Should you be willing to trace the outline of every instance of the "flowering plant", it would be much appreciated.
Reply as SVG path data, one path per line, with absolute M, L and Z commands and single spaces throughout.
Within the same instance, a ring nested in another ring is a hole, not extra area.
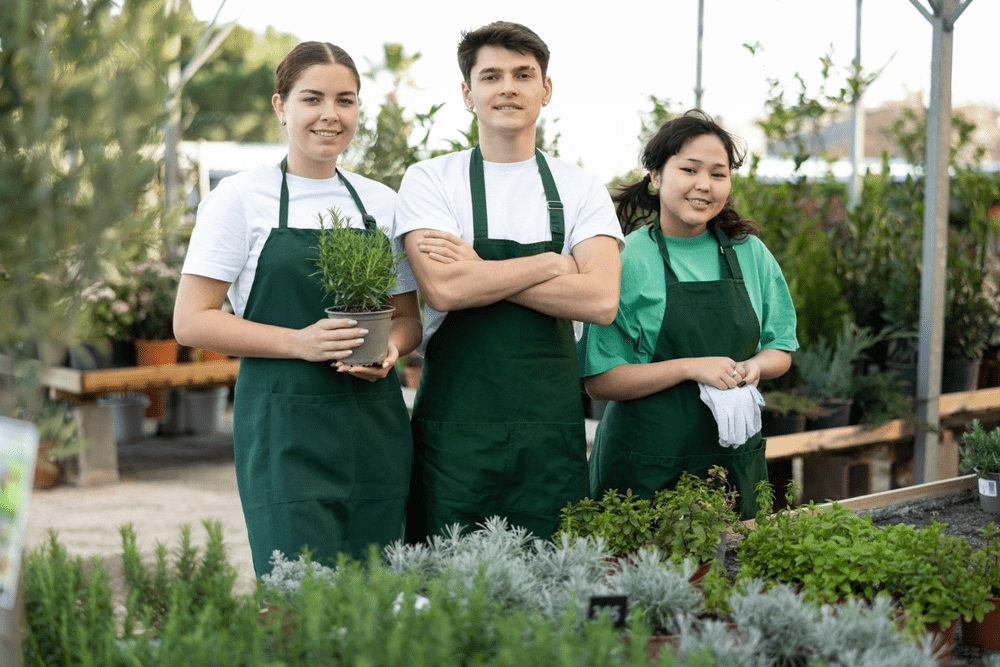
M 90 310 L 92 320 L 98 334 L 107 336 L 114 340 L 131 340 L 138 339 L 159 340 L 172 338 L 173 308 L 180 271 L 160 258 L 151 258 L 139 263 L 127 262 L 121 272 L 110 271 L 103 281 L 84 290 L 83 297 Z

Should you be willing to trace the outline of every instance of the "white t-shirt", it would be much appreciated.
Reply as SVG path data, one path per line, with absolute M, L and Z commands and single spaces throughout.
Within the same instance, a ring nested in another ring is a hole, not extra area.
M 185 259 L 183 273 L 194 274 L 231 283 L 228 295 L 236 315 L 242 317 L 250 294 L 260 253 L 272 229 L 278 227 L 281 181 L 280 165 L 268 164 L 224 178 L 200 205 Z M 288 174 L 287 179 L 289 194 L 288 226 L 296 228 L 318 228 L 318 212 L 327 213 L 332 206 L 350 218 L 352 227 L 363 228 L 362 214 L 339 176 L 328 179 L 312 179 Z M 396 194 L 388 186 L 352 173 L 345 173 L 368 212 L 389 237 L 393 238 L 393 217 Z M 400 263 L 399 278 L 392 294 L 398 294 L 415 290 L 417 285 L 405 256 Z M 394 242 L 396 253 L 403 257 L 401 242 Z
M 401 242 L 406 233 L 419 229 L 437 229 L 455 234 L 471 243 L 475 240 L 469 173 L 472 149 L 440 156 L 411 166 L 404 175 L 396 204 L 395 223 L 396 240 Z M 489 238 L 528 244 L 551 240 L 548 206 L 536 160 L 533 156 L 529 161 L 513 163 L 484 162 L 488 227 Z M 568 255 L 579 242 L 600 235 L 617 238 L 620 249 L 624 248 L 624 239 L 607 189 L 595 177 L 574 164 L 546 156 L 546 160 L 555 181 L 564 210 L 565 234 L 562 252 Z M 418 352 L 423 353 L 427 342 L 443 321 L 445 314 L 424 305 L 424 337 Z

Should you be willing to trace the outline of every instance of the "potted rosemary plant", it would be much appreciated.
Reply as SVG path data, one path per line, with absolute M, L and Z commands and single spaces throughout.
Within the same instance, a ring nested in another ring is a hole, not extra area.
M 960 450 L 960 470 L 964 475 L 974 471 L 978 477 L 980 505 L 985 511 L 1000 512 L 1000 425 L 989 432 L 983 429 L 980 421 L 976 418 L 971 425 L 971 430 L 963 435 L 963 445 Z
M 317 215 L 320 229 L 314 260 L 321 285 L 325 291 L 327 307 L 326 312 L 330 318 L 350 318 L 369 331 L 362 346 L 357 347 L 345 361 L 353 365 L 368 365 L 380 363 L 385 356 L 394 308 L 388 305 L 391 290 L 397 282 L 398 258 L 394 255 L 391 241 L 380 227 L 370 231 L 350 228 L 351 218 L 342 215 L 338 209 L 332 208 L 328 210 L 329 218 L 321 212 Z

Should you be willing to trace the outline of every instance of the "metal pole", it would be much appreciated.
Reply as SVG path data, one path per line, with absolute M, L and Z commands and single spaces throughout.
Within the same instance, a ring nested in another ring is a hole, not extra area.
M 167 74 L 167 122 L 165 130 L 164 177 L 164 194 L 167 211 L 172 210 L 179 200 L 180 178 L 178 157 L 181 127 L 181 72 L 179 43 L 181 38 L 177 35 L 168 36 L 168 40 L 178 42 L 173 50 L 176 54 L 174 60 L 169 64 Z M 163 10 L 168 17 L 177 11 L 178 0 L 167 0 Z
M 859 87 L 859 92 L 853 101 L 852 110 L 853 138 L 851 144 L 851 160 L 852 174 L 849 180 L 849 208 L 853 210 L 859 205 L 862 185 L 862 179 L 860 171 L 860 163 L 864 160 L 865 152 L 866 121 L 862 96 L 862 92 Z M 861 36 L 862 14 L 862 0 L 856 0 L 856 50 L 854 62 L 854 76 L 860 76 L 861 70 Z
M 698 5 L 698 20 L 696 54 L 696 83 L 694 91 L 695 93 L 695 108 L 702 109 L 702 96 L 703 92 L 702 83 L 702 62 L 703 50 L 702 46 L 704 26 L 704 0 L 699 0 Z
M 942 0 L 935 5 L 931 21 L 933 28 L 931 91 L 927 120 L 927 144 L 920 311 L 916 412 L 919 419 L 928 426 L 917 430 L 915 436 L 914 479 L 918 484 L 937 480 L 939 407 L 943 345 L 947 244 L 951 118 L 951 79 L 953 44 L 953 24 L 959 0 Z

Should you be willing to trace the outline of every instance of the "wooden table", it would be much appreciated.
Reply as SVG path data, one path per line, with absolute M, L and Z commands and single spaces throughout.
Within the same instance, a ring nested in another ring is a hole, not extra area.
M 150 390 L 195 389 L 234 385 L 239 369 L 239 359 L 184 363 L 157 366 L 117 368 L 83 371 L 68 368 L 38 367 L 39 383 L 51 389 L 58 398 L 70 399 L 75 402 L 80 424 L 81 434 L 90 441 L 90 446 L 79 454 L 68 467 L 67 476 L 70 483 L 80 486 L 89 486 L 117 482 L 119 478 L 117 448 L 113 427 L 113 415 L 111 406 L 97 404 L 97 399 L 110 394 Z

